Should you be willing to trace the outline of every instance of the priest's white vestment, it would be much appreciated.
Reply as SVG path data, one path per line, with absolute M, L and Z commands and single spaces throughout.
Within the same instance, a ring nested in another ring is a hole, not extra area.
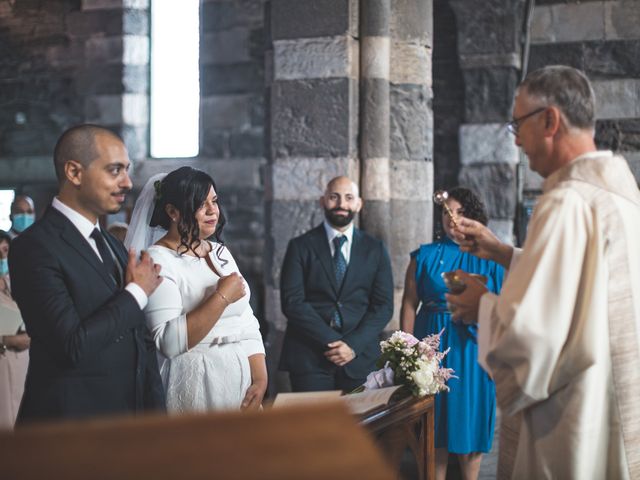
M 486 294 L 481 299 L 479 317 L 479 360 L 495 380 L 499 405 L 506 416 L 505 432 L 513 433 L 518 442 L 501 442 L 499 477 L 519 479 L 640 479 L 640 191 L 624 158 L 600 151 L 582 155 L 547 178 L 530 222 L 523 250 L 514 254 L 507 278 L 500 295 Z

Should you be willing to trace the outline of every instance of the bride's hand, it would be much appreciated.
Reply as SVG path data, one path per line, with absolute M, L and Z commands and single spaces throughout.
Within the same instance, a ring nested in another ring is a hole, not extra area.
M 241 406 L 241 410 L 257 410 L 260 408 L 263 399 L 266 392 L 267 385 L 266 381 L 259 380 L 252 383 L 252 385 L 248 388 L 242 403 Z
M 227 276 L 221 277 L 218 282 L 216 291 L 220 293 L 223 297 L 230 304 L 235 302 L 246 295 L 245 281 L 240 274 L 235 272 Z

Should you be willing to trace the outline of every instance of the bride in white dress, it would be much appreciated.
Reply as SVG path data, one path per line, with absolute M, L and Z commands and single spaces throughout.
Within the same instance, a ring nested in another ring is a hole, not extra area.
M 166 391 L 167 409 L 172 412 L 259 408 L 267 388 L 267 374 L 264 350 L 258 323 L 249 304 L 250 292 L 230 252 L 219 238 L 226 220 L 219 207 L 214 181 L 207 173 L 188 167 L 182 167 L 166 175 L 157 175 L 147 182 L 135 206 L 125 245 L 139 251 L 147 249 L 154 261 L 162 266 L 161 274 L 165 279 L 150 297 L 145 311 L 147 323 L 159 352 L 160 371 Z

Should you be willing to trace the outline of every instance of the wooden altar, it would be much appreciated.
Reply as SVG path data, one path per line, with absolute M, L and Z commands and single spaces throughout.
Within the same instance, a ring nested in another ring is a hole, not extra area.
M 16 432 L 0 431 L 0 479 L 40 480 L 46 478 L 70 480 L 136 480 L 150 478 L 157 480 L 326 480 L 351 480 L 363 478 L 370 480 L 393 480 L 395 475 L 370 437 L 340 402 L 327 402 L 326 404 L 247 413 L 240 412 L 174 416 L 156 415 L 47 423 L 19 428 Z
M 420 480 L 435 480 L 434 416 L 434 397 L 430 396 L 422 398 L 406 397 L 398 399 L 392 399 L 388 405 L 371 411 L 361 416 L 361 425 L 365 426 L 375 437 L 378 445 L 390 464 L 397 472 L 398 479 L 402 478 L 400 470 L 406 448 L 411 451 L 412 457 L 415 462 Z

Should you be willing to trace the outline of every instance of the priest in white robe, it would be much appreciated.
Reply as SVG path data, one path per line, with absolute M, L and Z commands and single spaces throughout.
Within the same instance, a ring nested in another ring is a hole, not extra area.
M 459 296 L 446 296 L 457 320 L 479 323 L 479 361 L 495 380 L 498 402 L 505 416 L 499 456 L 498 478 L 524 479 L 640 479 L 640 191 L 625 159 L 606 151 L 597 151 L 594 141 L 595 105 L 592 87 L 582 72 L 568 67 L 546 67 L 531 73 L 517 91 L 510 128 L 520 146 L 529 157 L 531 168 L 545 177 L 543 192 L 534 211 L 522 251 L 500 243 L 483 225 L 463 219 L 458 229 L 462 249 L 499 262 L 510 270 L 499 297 L 488 292 L 476 279 L 463 275 L 469 287 Z M 511 434 L 513 441 L 505 442 L 505 436 Z

